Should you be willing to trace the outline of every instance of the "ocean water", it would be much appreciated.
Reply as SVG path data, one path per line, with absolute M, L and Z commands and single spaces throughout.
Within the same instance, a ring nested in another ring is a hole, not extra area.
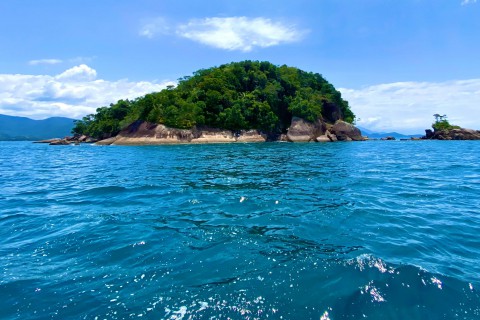
M 0 319 L 348 319 L 480 319 L 480 143 L 473 141 L 374 141 L 324 144 L 294 144 L 284 143 L 123 147 L 119 146 L 51 146 L 26 142 L 0 142 Z

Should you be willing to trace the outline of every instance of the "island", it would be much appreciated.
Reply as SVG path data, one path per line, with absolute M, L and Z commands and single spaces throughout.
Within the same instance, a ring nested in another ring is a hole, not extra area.
M 135 145 L 158 144 L 280 141 L 305 142 L 360 141 L 365 139 L 358 128 L 354 127 L 355 116 L 348 104 L 341 96 L 340 92 L 321 75 L 285 65 L 277 66 L 269 62 L 251 61 L 247 60 L 196 71 L 192 75 L 179 79 L 178 85 L 131 100 L 120 100 L 107 106 L 98 108 L 95 113 L 76 121 L 72 132 L 74 136 L 71 141 L 94 140 L 101 145 Z
M 432 125 L 432 129 L 425 129 L 426 134 L 422 139 L 435 140 L 480 140 L 480 131 L 471 129 L 461 128 L 460 126 L 452 125 L 449 122 L 446 115 L 434 114 L 435 121 Z

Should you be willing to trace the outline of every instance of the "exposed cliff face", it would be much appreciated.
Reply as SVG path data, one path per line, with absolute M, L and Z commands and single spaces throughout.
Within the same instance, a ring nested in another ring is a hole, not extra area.
M 169 144 L 176 144 L 215 143 L 250 142 L 263 142 L 267 141 L 267 136 L 256 130 L 242 131 L 236 133 L 229 130 L 225 130 L 210 128 L 205 128 L 181 129 L 169 128 L 160 124 L 153 124 L 146 122 L 137 121 L 122 131 L 115 137 L 107 139 L 97 142 L 97 144 L 104 145 L 146 145 Z
M 328 122 L 330 123 L 334 123 L 339 120 L 342 120 L 342 111 L 340 107 L 338 105 L 330 103 L 325 103 L 323 107 L 322 114 L 323 119 Z
M 437 130 L 433 131 L 430 129 L 425 130 L 427 135 L 423 137 L 423 139 L 442 140 L 480 140 L 480 131 L 471 129 L 459 128 L 460 129 L 442 130 Z
M 338 120 L 334 125 L 330 125 L 319 119 L 313 123 L 294 117 L 286 135 L 271 137 L 257 130 L 253 130 L 233 132 L 234 131 L 211 128 L 206 128 L 180 129 L 170 128 L 160 124 L 155 124 L 139 121 L 134 122 L 128 127 L 120 132 L 117 136 L 97 142 L 100 145 L 148 145 L 171 144 L 222 143 L 249 142 L 261 142 L 282 140 L 292 142 L 312 142 L 357 141 L 364 140 L 359 129 L 348 123 Z

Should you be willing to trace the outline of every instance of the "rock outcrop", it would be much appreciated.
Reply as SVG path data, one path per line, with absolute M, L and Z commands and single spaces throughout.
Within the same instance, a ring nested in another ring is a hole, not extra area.
M 443 140 L 480 140 L 480 131 L 471 129 L 461 128 L 455 128 L 457 129 L 443 130 L 435 130 L 433 131 L 430 129 L 425 130 L 426 134 L 422 139 Z
M 87 136 L 83 135 L 81 136 L 72 136 L 61 138 L 55 138 L 44 140 L 34 141 L 34 143 L 47 143 L 50 145 L 68 145 L 73 144 L 88 143 L 92 143 L 97 142 L 97 140 Z
M 191 129 L 180 129 L 170 128 L 160 124 L 155 124 L 139 121 L 134 122 L 128 127 L 120 132 L 117 136 L 96 142 L 99 145 L 150 145 L 173 144 L 228 143 L 251 142 L 281 141 L 296 142 L 324 142 L 347 141 L 359 141 L 366 140 L 361 135 L 360 130 L 352 125 L 339 120 L 333 125 L 329 125 L 320 119 L 315 122 L 309 122 L 303 119 L 294 117 L 286 135 L 270 136 L 257 130 L 243 130 L 235 132 L 227 130 L 203 127 L 195 127 Z
M 327 132 L 325 134 L 318 137 L 316 139 L 317 142 L 334 142 L 338 141 L 336 135 L 329 131 L 325 131 Z
M 61 139 L 59 140 L 55 140 L 49 143 L 49 145 L 69 145 L 73 143 L 74 142 L 69 141 L 65 139 Z
M 303 119 L 294 117 L 290 126 L 286 137 L 288 142 L 309 142 L 313 141 L 318 142 L 352 141 L 363 141 L 366 139 L 361 135 L 361 131 L 353 125 L 338 119 L 333 125 L 329 125 L 320 119 L 313 123 L 306 121 Z
M 292 142 L 305 142 L 316 141 L 316 137 L 323 135 L 326 131 L 326 124 L 319 119 L 313 123 L 297 117 L 293 117 L 291 124 L 288 130 L 287 137 L 287 141 Z
M 224 130 L 212 128 L 206 128 L 180 129 L 170 128 L 160 124 L 154 124 L 146 122 L 137 121 L 122 131 L 115 137 L 99 141 L 97 144 L 102 145 L 139 145 L 178 144 L 215 143 L 250 142 L 263 142 L 267 141 L 267 136 L 256 130 L 233 132 L 229 130 Z
M 362 141 L 366 139 L 361 135 L 361 131 L 353 125 L 349 123 L 345 122 L 341 120 L 339 120 L 331 127 L 330 132 L 334 134 L 339 141 Z
M 316 138 L 316 141 L 319 142 L 332 142 L 332 140 L 327 136 L 329 135 L 325 134 L 323 135 L 322 135 Z
M 392 140 L 396 140 L 396 138 L 392 136 L 386 136 L 388 137 L 384 137 L 379 140 L 389 141 Z

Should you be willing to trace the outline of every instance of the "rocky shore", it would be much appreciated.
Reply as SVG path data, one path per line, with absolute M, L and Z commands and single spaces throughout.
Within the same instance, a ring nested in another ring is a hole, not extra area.
M 480 131 L 471 129 L 461 128 L 454 128 L 456 129 L 444 130 L 436 130 L 426 129 L 426 134 L 422 139 L 435 140 L 480 140 Z
M 34 143 L 45 143 L 51 145 L 67 145 L 85 143 L 93 143 L 97 142 L 97 140 L 90 137 L 88 137 L 84 135 L 80 136 L 76 136 L 61 138 L 55 138 L 44 140 L 34 141 Z
M 234 131 L 203 127 L 195 127 L 192 129 L 180 129 L 170 128 L 160 124 L 155 124 L 139 121 L 135 122 L 120 132 L 117 136 L 95 142 L 98 145 L 148 145 L 181 144 L 225 143 L 279 141 L 298 142 L 324 142 L 347 141 L 362 141 L 366 139 L 361 135 L 360 130 L 351 124 L 338 120 L 333 124 L 326 123 L 320 119 L 313 123 L 294 117 L 286 134 L 279 135 L 275 135 L 264 133 L 258 130 L 248 130 Z

